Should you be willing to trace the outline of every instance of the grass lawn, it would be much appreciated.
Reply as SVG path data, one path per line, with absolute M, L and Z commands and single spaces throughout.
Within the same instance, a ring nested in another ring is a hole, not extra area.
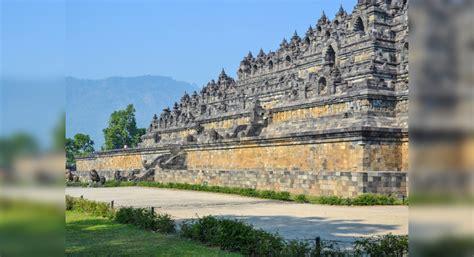
M 42 204 L 34 202 L 5 200 L 0 195 L 0 256 L 37 256 L 39 257 L 64 256 L 64 247 L 63 243 L 64 237 L 64 212 L 62 207 L 48 204 Z
M 139 229 L 130 225 L 119 224 L 106 218 L 100 218 L 77 212 L 71 211 L 66 211 L 66 256 L 168 256 L 172 257 L 185 256 L 240 256 L 242 255 L 227 252 L 214 248 L 210 248 L 195 242 L 180 238 L 175 235 L 167 235 Z

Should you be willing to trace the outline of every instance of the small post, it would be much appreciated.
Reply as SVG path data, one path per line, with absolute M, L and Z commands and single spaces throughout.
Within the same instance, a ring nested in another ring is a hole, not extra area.
M 80 197 L 81 201 L 83 199 L 83 195 L 81 195 Z
M 110 206 L 113 210 L 114 206 L 114 201 L 113 199 L 110 203 Z
M 319 236 L 318 235 L 315 239 L 315 250 L 316 256 L 321 256 L 321 240 Z
M 154 213 L 155 213 L 155 208 L 153 207 L 151 207 L 151 212 Z
M 405 204 L 405 195 L 402 195 L 402 204 Z

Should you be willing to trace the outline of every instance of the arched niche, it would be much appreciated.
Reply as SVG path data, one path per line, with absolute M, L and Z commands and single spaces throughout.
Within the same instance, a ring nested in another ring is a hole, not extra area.
M 285 58 L 285 63 L 288 67 L 291 63 L 291 58 L 288 54 Z
M 324 60 L 325 64 L 326 64 L 332 67 L 333 66 L 335 65 L 336 59 L 336 54 L 334 48 L 330 44 L 326 49 L 324 55 Z
M 321 94 L 325 94 L 327 91 L 327 81 L 325 77 L 320 77 L 318 80 L 318 92 L 321 96 Z
M 273 62 L 271 59 L 268 63 L 268 69 L 271 70 L 273 69 Z
M 354 29 L 354 32 L 363 33 L 365 33 L 365 27 L 363 21 L 361 17 L 357 17 L 357 19 L 355 21 L 353 29 Z

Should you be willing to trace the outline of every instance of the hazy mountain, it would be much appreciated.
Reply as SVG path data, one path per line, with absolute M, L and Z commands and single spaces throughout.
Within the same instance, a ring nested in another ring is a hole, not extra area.
M 169 105 L 171 108 L 175 101 L 179 100 L 185 91 L 190 92 L 199 89 L 197 85 L 175 80 L 171 77 L 155 76 L 139 76 L 137 77 L 112 77 L 105 79 L 96 80 L 86 79 L 81 79 L 70 77 L 66 78 L 66 111 L 67 137 L 71 137 L 77 133 L 85 133 L 90 135 L 94 141 L 96 149 L 100 149 L 104 142 L 102 130 L 106 127 L 111 113 L 116 110 L 123 109 L 129 104 L 134 104 L 136 111 L 137 123 L 139 127 L 148 127 L 153 115 L 160 113 L 162 109 Z

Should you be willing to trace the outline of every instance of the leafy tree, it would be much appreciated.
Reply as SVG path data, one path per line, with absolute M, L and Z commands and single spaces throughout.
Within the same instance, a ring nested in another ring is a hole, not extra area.
M 82 156 L 87 155 L 93 152 L 94 150 L 94 141 L 91 140 L 89 135 L 83 134 L 76 134 L 74 137 L 74 142 L 79 155 Z
M 65 138 L 66 130 L 66 118 L 65 114 L 62 114 L 58 123 L 54 129 L 53 132 L 53 150 L 58 151 L 64 151 L 66 142 L 65 143 L 66 137 Z
M 12 168 L 13 163 L 16 158 L 27 155 L 32 155 L 38 152 L 39 147 L 36 140 L 29 134 L 20 132 L 7 137 L 0 137 L 0 171 L 3 167 L 3 169 L 8 170 Z
M 66 159 L 66 168 L 71 169 L 75 169 L 76 165 L 75 162 L 75 158 L 78 157 L 86 156 L 94 152 L 94 142 L 91 140 L 89 135 L 83 134 L 77 134 L 72 138 L 67 138 L 65 143 Z
M 125 145 L 129 147 L 136 147 L 141 140 L 141 136 L 147 131 L 143 128 L 137 128 L 135 116 L 135 110 L 134 105 L 130 104 L 123 110 L 116 111 L 112 113 L 109 120 L 108 127 L 103 130 L 104 134 L 105 142 L 105 150 L 116 149 L 123 148 Z
M 75 170 L 76 166 L 75 161 L 75 154 L 76 150 L 75 147 L 74 140 L 70 138 L 66 138 L 65 144 L 66 162 L 66 168 L 71 170 Z
M 36 140 L 32 135 L 25 133 L 17 133 L 13 135 L 9 138 L 10 144 L 10 150 L 16 154 L 21 156 L 22 155 L 29 155 L 37 153 L 39 149 L 39 147 Z

